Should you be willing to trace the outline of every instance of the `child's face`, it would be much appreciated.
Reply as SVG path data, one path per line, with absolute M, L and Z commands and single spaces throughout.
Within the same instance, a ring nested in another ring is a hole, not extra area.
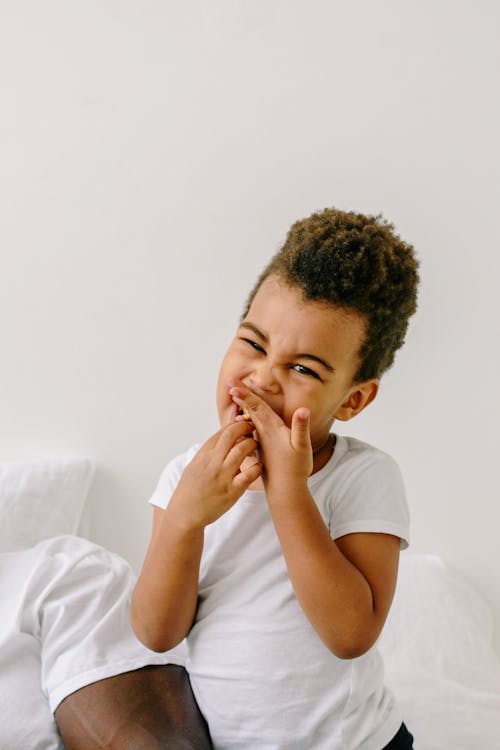
M 261 285 L 222 362 L 217 389 L 217 404 L 221 426 L 235 419 L 237 408 L 230 397 L 228 381 L 239 380 L 260 397 L 290 426 L 293 413 L 299 407 L 307 407 L 310 412 L 310 427 L 313 450 L 320 448 L 326 441 L 334 419 L 349 419 L 361 410 L 376 394 L 377 382 L 373 380 L 368 391 L 365 384 L 353 384 L 353 379 L 359 365 L 358 356 L 365 330 L 365 320 L 357 313 L 333 307 L 327 303 L 304 300 L 300 290 L 285 284 L 275 276 L 270 276 Z

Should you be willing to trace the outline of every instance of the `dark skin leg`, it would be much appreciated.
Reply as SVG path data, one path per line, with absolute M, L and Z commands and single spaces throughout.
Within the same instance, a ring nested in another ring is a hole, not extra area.
M 93 683 L 75 692 L 62 701 L 55 712 L 55 717 L 65 750 L 212 750 L 208 729 L 195 701 L 187 672 L 181 667 L 174 665 L 149 666 Z

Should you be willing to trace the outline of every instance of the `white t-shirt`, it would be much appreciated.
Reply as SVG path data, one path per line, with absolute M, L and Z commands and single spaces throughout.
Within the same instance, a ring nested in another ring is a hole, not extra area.
M 206 528 L 199 583 L 199 604 L 195 622 L 187 638 L 188 656 L 186 664 L 196 699 L 208 723 L 215 749 L 229 750 L 381 750 L 398 731 L 402 718 L 393 697 L 383 684 L 383 665 L 376 646 L 360 657 L 350 660 L 339 659 L 327 648 L 308 621 L 295 596 L 263 491 L 247 491 L 227 513 Z M 409 514 L 400 469 L 390 456 L 356 439 L 338 436 L 334 452 L 328 463 L 308 480 L 310 490 L 333 539 L 354 532 L 379 532 L 400 536 L 402 548 L 408 545 Z M 166 466 L 150 503 L 165 508 L 185 467 L 200 447 L 195 446 Z

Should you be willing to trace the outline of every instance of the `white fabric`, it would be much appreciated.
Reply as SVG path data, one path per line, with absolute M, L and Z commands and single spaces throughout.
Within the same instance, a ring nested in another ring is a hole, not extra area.
M 465 580 L 434 555 L 402 555 L 395 600 L 379 645 L 386 664 L 386 681 L 397 695 L 405 719 L 415 738 L 415 750 L 497 750 L 500 733 L 500 662 L 492 646 L 492 615 L 487 605 Z M 66 661 L 64 654 L 52 680 L 44 666 L 45 684 L 54 683 L 54 704 L 68 690 L 116 673 L 130 665 L 129 636 L 117 640 L 116 633 L 111 634 L 111 651 L 117 663 L 108 658 L 110 622 L 106 620 L 106 607 L 95 605 L 94 600 L 106 582 L 105 591 L 115 590 L 123 605 L 130 587 L 128 566 L 113 555 L 110 574 L 110 554 L 85 540 L 64 538 L 45 542 L 32 550 L 0 555 L 0 749 L 8 750 L 62 750 L 47 698 L 40 686 L 45 640 L 36 635 L 36 606 L 39 622 L 45 611 L 52 612 L 50 633 L 54 636 L 65 631 L 66 603 L 69 622 L 68 638 L 60 642 L 60 649 L 71 648 L 71 632 L 76 640 L 85 635 L 82 650 L 93 640 L 90 650 L 93 659 L 101 653 L 101 667 L 89 662 L 81 676 L 74 674 L 69 663 L 68 680 L 60 671 L 61 691 L 57 689 L 57 673 Z M 157 655 L 147 652 L 144 665 L 160 659 L 183 664 L 183 653 Z M 112 608 L 111 619 L 118 623 L 122 621 L 121 604 Z M 312 739 L 300 750 L 317 750 Z M 95 583 L 95 590 L 86 582 L 83 570 Z M 56 608 L 60 613 L 60 626 L 54 628 Z M 82 619 L 81 627 L 76 620 L 75 607 Z M 61 589 L 63 570 L 67 584 Z M 52 648 L 52 661 L 58 648 Z
M 181 653 L 155 654 L 138 642 L 130 628 L 129 619 L 129 601 L 134 581 L 130 567 L 125 560 L 84 539 L 69 535 L 44 541 L 28 550 L 0 554 L 0 600 L 2 604 L 0 629 L 0 748 L 20 750 L 54 750 L 60 746 L 51 712 L 67 695 L 90 683 L 149 664 L 182 663 Z
M 383 685 L 383 664 L 376 648 L 355 660 L 340 660 L 328 650 L 307 620 L 293 591 L 263 492 L 249 491 L 225 514 L 206 529 L 199 588 L 199 604 L 196 620 L 187 640 L 189 654 L 187 664 L 196 698 L 207 720 L 215 747 L 219 750 L 305 750 L 380 750 L 396 733 L 403 720 L 392 695 Z M 380 532 L 398 535 L 406 547 L 408 538 L 408 511 L 399 468 L 389 456 L 357 440 L 340 436 L 329 464 L 310 478 L 308 484 L 323 518 L 334 538 L 353 532 Z M 151 502 L 165 508 L 184 467 L 196 451 L 196 447 L 174 460 L 164 471 Z
M 56 459 L 0 464 L 0 552 L 7 552 L 29 548 L 41 540 L 60 535 L 76 533 L 84 505 L 94 473 L 94 466 L 88 459 Z
M 436 555 L 409 555 L 402 556 L 395 599 L 379 644 L 386 666 L 386 681 L 396 691 L 407 723 L 414 735 L 416 750 L 472 750 L 498 750 L 500 743 L 500 661 L 492 644 L 493 624 L 491 609 L 474 588 Z

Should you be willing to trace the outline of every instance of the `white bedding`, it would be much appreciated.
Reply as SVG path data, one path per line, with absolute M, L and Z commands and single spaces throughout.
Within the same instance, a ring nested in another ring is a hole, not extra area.
M 65 696 L 88 683 L 148 664 L 182 662 L 182 653 L 171 656 L 155 654 L 142 647 L 132 634 L 128 620 L 128 602 L 134 578 L 127 562 L 83 538 L 64 536 L 46 540 L 29 549 L 0 554 L 0 600 L 3 604 L 0 626 L 0 750 L 61 750 L 51 712 Z M 488 607 L 476 592 L 435 556 L 403 553 L 396 598 L 380 644 L 387 666 L 387 681 L 400 699 L 406 723 L 415 737 L 415 750 L 498 750 L 500 733 L 500 664 L 491 644 L 491 617 Z
M 490 608 L 472 586 L 436 556 L 402 553 L 397 590 L 391 611 L 379 644 L 385 660 L 387 681 L 396 693 L 403 709 L 405 720 L 415 737 L 415 750 L 498 750 L 500 746 L 500 661 L 492 645 L 493 623 Z
M 123 559 L 80 537 L 67 536 L 76 532 L 95 469 L 88 459 L 56 458 L 22 463 L 0 463 L 0 750 L 62 750 L 52 713 L 64 696 L 94 681 L 149 664 L 182 663 L 182 649 L 166 656 L 152 653 L 137 642 L 129 627 L 128 604 L 134 579 L 129 565 Z M 500 746 L 500 663 L 492 645 L 492 617 L 488 606 L 476 591 L 436 556 L 402 553 L 396 596 L 379 644 L 385 660 L 387 681 L 400 701 L 405 721 L 415 738 L 415 750 L 497 750 Z

